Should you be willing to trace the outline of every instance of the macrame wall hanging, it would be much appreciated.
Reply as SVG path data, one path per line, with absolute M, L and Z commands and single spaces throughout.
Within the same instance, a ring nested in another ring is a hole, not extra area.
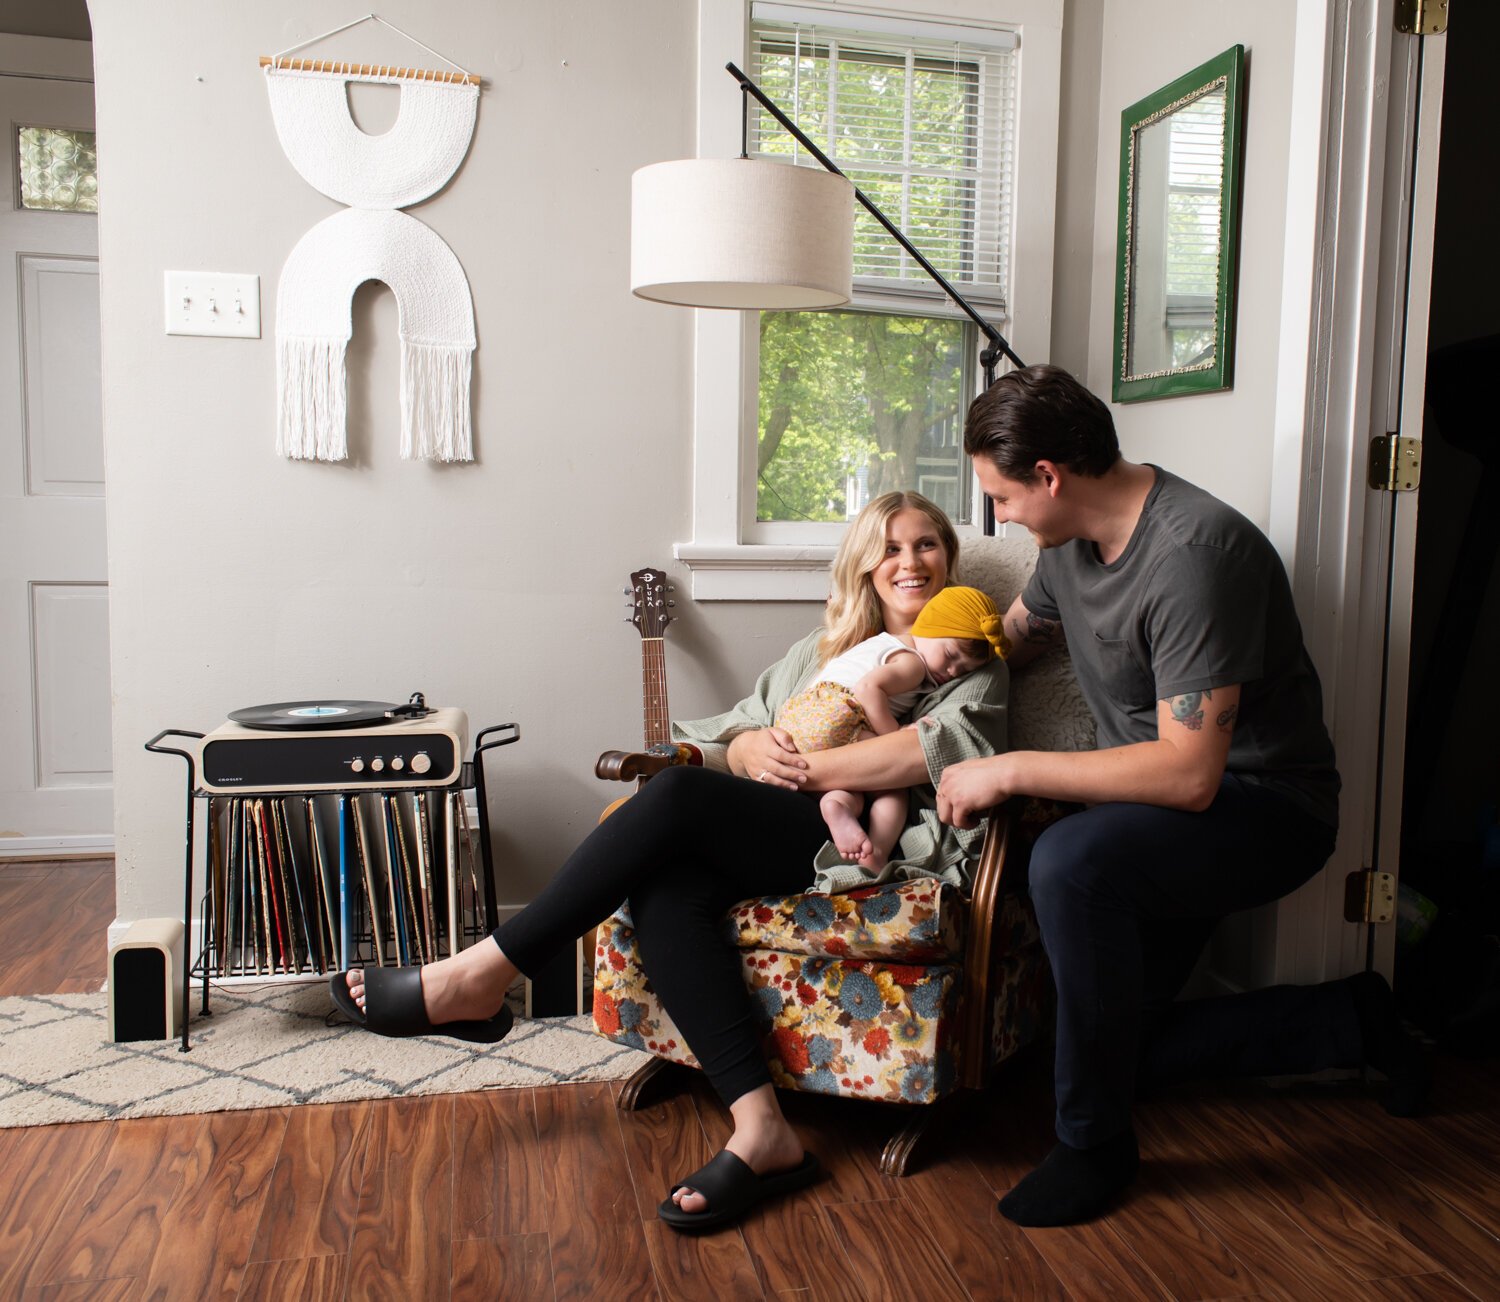
M 293 459 L 346 460 L 346 348 L 352 336 L 352 298 L 360 283 L 374 278 L 388 285 L 397 300 L 401 349 L 401 458 L 472 461 L 470 377 L 476 339 L 471 291 L 457 256 L 430 227 L 400 209 L 441 191 L 463 162 L 475 128 L 480 79 L 456 67 L 450 72 L 287 58 L 292 50 L 262 60 L 277 135 L 288 159 L 308 184 L 348 207 L 317 224 L 295 245 L 282 270 L 277 296 L 277 453 Z M 350 118 L 345 83 L 352 80 L 399 85 L 400 103 L 396 124 L 384 135 L 368 136 Z M 375 21 L 398 30 L 372 14 L 355 22 Z

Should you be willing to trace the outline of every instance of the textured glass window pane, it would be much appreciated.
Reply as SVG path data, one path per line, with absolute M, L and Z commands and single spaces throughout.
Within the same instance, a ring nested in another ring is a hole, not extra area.
M 968 519 L 970 470 L 962 449 L 961 426 L 973 384 L 968 365 L 976 350 L 973 327 L 957 320 L 862 312 L 762 312 L 760 342 L 757 519 L 763 521 L 844 521 L 853 518 L 872 497 L 893 489 L 924 491 L 955 519 Z
M 20 160 L 21 206 L 28 209 L 98 213 L 97 158 L 96 138 L 94 132 L 45 127 L 23 126 L 18 128 L 18 155 Z

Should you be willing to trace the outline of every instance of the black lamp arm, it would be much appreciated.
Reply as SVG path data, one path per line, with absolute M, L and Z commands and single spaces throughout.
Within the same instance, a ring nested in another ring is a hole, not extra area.
M 1010 358 L 1018 368 L 1025 365 L 998 330 L 985 319 L 931 263 L 877 205 L 855 185 L 854 195 L 862 205 L 974 323 L 990 344 L 981 354 L 981 363 L 985 370 L 986 387 L 994 381 L 994 367 L 1002 355 Z M 725 68 L 739 83 L 744 93 L 753 97 L 828 171 L 848 179 L 841 169 L 743 72 L 731 61 Z M 748 155 L 748 111 L 742 115 L 742 153 Z

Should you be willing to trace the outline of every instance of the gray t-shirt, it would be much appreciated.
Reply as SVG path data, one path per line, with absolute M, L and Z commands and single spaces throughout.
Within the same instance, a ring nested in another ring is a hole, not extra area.
M 1062 622 L 1079 683 L 1095 717 L 1101 748 L 1157 739 L 1157 702 L 1185 693 L 1241 684 L 1241 698 L 1226 768 L 1243 780 L 1283 793 L 1319 820 L 1336 827 L 1340 781 L 1322 713 L 1321 686 L 1303 641 L 1284 567 L 1266 537 L 1239 512 L 1185 481 L 1153 465 L 1156 480 L 1125 551 L 1109 566 L 1100 562 L 1093 542 L 1078 540 L 1043 550 L 1022 598 L 1027 610 L 1040 617 Z M 1206 701 L 1203 709 L 1212 727 L 1213 702 Z

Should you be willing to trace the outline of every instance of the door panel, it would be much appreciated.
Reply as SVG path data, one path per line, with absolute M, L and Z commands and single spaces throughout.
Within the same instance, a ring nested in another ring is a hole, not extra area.
M 22 409 L 28 492 L 32 495 L 103 496 L 104 488 L 100 379 L 99 292 L 98 267 L 96 259 L 42 257 L 23 254 L 20 259 L 21 299 L 21 347 L 24 382 Z
M 31 585 L 36 773 L 38 787 L 108 787 L 111 782 L 108 613 L 108 590 L 105 584 L 38 583 Z

